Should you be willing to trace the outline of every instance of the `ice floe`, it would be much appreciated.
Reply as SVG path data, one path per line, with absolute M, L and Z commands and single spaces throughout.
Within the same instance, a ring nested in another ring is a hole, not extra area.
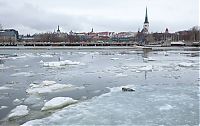
M 52 55 L 48 54 L 41 54 L 40 56 L 44 58 L 49 58 L 54 57 Z
M 112 60 L 119 60 L 119 58 L 109 58 Z
M 11 111 L 9 115 L 8 116 L 9 119 L 20 117 L 22 117 L 28 115 L 29 113 L 28 107 L 24 105 L 20 105 L 18 106 L 12 110 Z
M 42 83 L 38 84 L 30 84 L 30 88 L 29 88 L 25 91 L 29 94 L 41 94 L 45 93 L 56 92 L 64 90 L 71 90 L 80 89 L 84 87 L 77 87 L 71 84 L 61 84 L 57 83 L 54 81 L 43 81 Z
M 121 91 L 123 87 L 133 88 L 133 84 L 128 86 L 125 86 L 110 88 L 110 92 L 94 98 L 88 100 L 75 105 L 64 108 L 61 110 L 56 112 L 50 116 L 42 119 L 38 119 L 27 122 L 21 126 L 27 126 L 50 125 L 155 125 L 155 122 L 160 124 L 177 125 L 183 123 L 181 116 L 183 111 L 183 106 L 187 104 L 180 99 L 174 98 L 174 101 L 171 101 L 171 103 L 162 105 L 163 101 L 148 101 L 149 94 L 146 94 L 143 92 L 125 93 Z M 190 124 L 195 124 L 197 123 L 190 122 L 190 118 L 186 118 L 186 120 L 184 123 Z M 174 109 L 178 104 L 180 108 Z M 141 99 L 142 96 L 148 99 Z M 162 114 L 168 111 L 171 113 Z M 187 116 L 190 117 L 195 115 L 193 114 Z M 157 106 L 160 102 L 162 106 Z M 172 121 L 172 119 L 176 119 L 176 122 Z M 197 111 L 195 114 L 198 117 Z M 183 100 L 187 102 L 187 99 Z M 174 110 L 175 111 L 170 111 L 170 110 Z M 164 116 L 164 121 L 163 118 L 162 117 Z M 172 105 L 169 104 L 174 104 Z M 181 118 L 176 118 L 179 117 Z
M 193 65 L 193 63 L 183 62 L 181 63 L 179 63 L 178 66 L 183 67 L 192 67 Z
M 161 111 L 165 111 L 173 109 L 173 106 L 172 106 L 168 104 L 165 105 L 160 107 L 159 110 Z
M 46 67 L 57 67 L 69 65 L 78 65 L 81 63 L 79 62 L 74 62 L 70 60 L 64 60 L 66 61 L 61 61 L 47 62 L 43 62 L 43 66 Z
M 90 53 L 88 52 L 78 52 L 78 54 L 86 55 Z
M 153 57 L 149 57 L 147 58 L 143 58 L 143 61 L 156 61 L 156 59 L 151 58 Z
M 148 65 L 143 67 L 138 68 L 138 71 L 152 71 L 153 70 L 153 66 L 152 65 Z
M 43 59 L 42 61 L 41 59 L 39 63 L 44 63 Z
M 116 73 L 116 77 L 127 77 L 128 75 L 121 73 L 117 74 Z
M 17 56 L 15 57 L 9 57 L 9 59 L 16 60 L 17 59 L 26 58 L 26 56 Z
M 24 66 L 25 68 L 30 67 L 30 65 L 26 65 Z
M 10 89 L 10 88 L 6 86 L 2 86 L 1 85 L 0 90 L 6 90 Z
M 8 108 L 8 106 L 0 106 L 0 110 Z
M 44 106 L 41 110 L 43 111 L 53 109 L 58 109 L 64 107 L 68 105 L 73 104 L 77 102 L 77 100 L 75 100 L 69 97 L 57 97 L 55 98 L 54 98 L 44 104 Z
M 34 73 L 28 72 L 20 72 L 18 73 L 13 74 L 10 76 L 14 77 L 19 76 L 31 77 L 35 75 Z
M 16 105 L 18 105 L 22 103 L 22 101 L 18 99 L 14 99 L 16 100 L 13 100 L 13 104 Z

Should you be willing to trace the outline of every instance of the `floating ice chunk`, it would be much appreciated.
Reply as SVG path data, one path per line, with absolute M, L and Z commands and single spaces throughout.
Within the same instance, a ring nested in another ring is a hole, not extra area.
M 122 87 L 116 87 L 114 88 L 110 88 L 111 92 L 105 94 L 97 97 L 95 97 L 89 100 L 63 109 L 57 112 L 46 118 L 29 121 L 23 124 L 22 126 L 27 126 L 48 125 L 115 125 L 120 124 L 127 125 L 131 125 L 135 123 L 135 120 L 129 120 L 134 116 L 140 117 L 138 116 L 143 115 L 145 115 L 143 113 L 147 111 L 148 112 L 149 112 L 140 105 L 139 105 L 138 109 L 142 108 L 143 111 L 139 112 L 135 109 L 136 105 L 138 105 L 136 101 L 133 100 L 134 93 L 122 93 L 121 90 Z M 148 106 L 150 109 L 151 111 L 151 107 Z M 109 118 L 112 117 L 112 119 Z
M 17 59 L 26 58 L 26 56 L 18 56 L 16 57 L 11 57 L 8 59 L 16 60 Z
M 30 77 L 34 76 L 34 74 L 29 72 L 18 72 L 20 73 L 16 73 L 11 75 L 12 77 L 21 76 Z
M 0 106 L 0 110 L 8 108 L 8 106 Z
M 147 65 L 149 66 L 142 67 L 137 70 L 139 71 L 152 71 L 153 70 L 153 66 L 151 65 Z
M 12 110 L 11 111 L 11 112 L 8 116 L 9 120 L 10 119 L 18 117 L 22 117 L 28 115 L 29 111 L 27 106 L 23 105 L 19 105 L 21 106 L 18 106 Z
M 44 58 L 49 58 L 54 57 L 52 55 L 48 54 L 41 54 L 43 55 L 39 55 Z
M 147 57 L 149 58 L 143 58 L 143 61 L 157 61 L 151 57 Z
M 168 52 L 164 52 L 165 57 L 166 56 L 169 56 L 169 53 Z
M 121 73 L 120 73 L 115 76 L 117 77 L 127 77 L 128 75 Z
M 62 108 L 68 105 L 73 104 L 77 102 L 77 100 L 75 100 L 69 97 L 57 97 L 50 100 L 51 101 L 46 102 L 44 106 L 41 110 L 43 111 L 53 109 L 57 109 Z
M 50 81 L 46 80 L 42 82 L 45 86 L 56 84 L 56 82 L 54 81 Z
M 139 73 L 142 71 L 137 70 L 134 72 Z
M 43 65 L 45 67 L 57 67 L 69 65 L 78 65 L 81 63 L 79 62 L 75 62 L 68 60 L 63 61 L 51 62 L 44 62 Z
M 26 65 L 23 67 L 30 67 L 30 65 Z
M 13 100 L 13 104 L 16 105 L 18 105 L 22 103 L 22 101 L 18 99 L 14 99 L 16 100 Z
M 0 89 L 1 90 L 7 90 L 11 88 L 5 86 L 1 86 Z
M 44 63 L 44 61 L 42 60 L 38 63 Z
M 121 92 L 122 88 L 130 88 L 135 90 L 135 89 L 134 85 L 124 85 L 126 86 L 114 87 L 112 88 L 108 87 L 106 88 L 110 89 L 110 92 L 103 95 L 101 96 L 104 96 L 108 94 L 110 94 L 116 92 Z
M 40 94 L 52 92 L 56 92 L 64 90 L 71 90 L 80 89 L 84 87 L 76 87 L 70 84 L 58 84 L 54 81 L 44 81 L 40 84 L 30 84 L 30 88 L 29 88 L 25 91 L 29 94 Z
M 112 60 L 119 60 L 119 58 L 109 58 Z
M 192 67 L 193 65 L 193 63 L 181 62 L 183 63 L 179 63 L 178 66 L 183 67 Z
M 159 110 L 161 111 L 165 111 L 173 109 L 173 106 L 172 106 L 168 104 L 165 105 L 160 107 Z
M 80 54 L 85 55 L 89 53 L 87 52 L 78 52 L 78 54 Z

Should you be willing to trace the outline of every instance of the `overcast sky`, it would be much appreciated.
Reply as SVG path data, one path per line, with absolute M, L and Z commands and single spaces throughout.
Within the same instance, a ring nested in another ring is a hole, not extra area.
M 2 24 L 4 28 L 14 28 L 20 32 L 20 34 L 31 34 L 41 32 L 52 32 L 57 29 L 57 25 L 60 25 L 61 31 L 68 32 L 72 30 L 76 32 L 86 32 L 91 31 L 92 26 L 95 31 L 112 31 L 116 32 L 123 31 L 137 31 L 138 28 L 142 29 L 145 16 L 145 9 L 148 5 L 148 13 L 150 25 L 150 32 L 163 32 L 167 26 L 170 32 L 188 29 L 194 26 L 199 25 L 199 0 L 0 0 L 0 24 Z

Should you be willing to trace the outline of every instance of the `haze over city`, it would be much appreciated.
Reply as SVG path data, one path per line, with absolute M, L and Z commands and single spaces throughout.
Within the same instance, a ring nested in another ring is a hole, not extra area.
M 91 28 L 94 28 L 94 31 L 112 31 L 116 32 L 125 31 L 137 31 L 138 29 L 142 30 L 144 19 L 146 5 L 148 8 L 148 13 L 150 25 L 149 32 L 163 32 L 167 26 L 171 32 L 188 29 L 199 24 L 199 0 L 175 0 L 171 1 L 167 0 L 142 0 L 138 1 L 134 0 L 86 0 L 82 1 L 78 0 L 59 0 L 55 1 L 51 0 L 28 0 L 30 1 L 24 0 L 0 0 L 0 24 L 2 24 L 4 28 L 13 28 L 18 30 L 20 34 L 31 34 L 43 32 L 53 32 L 53 30 L 57 28 L 57 25 L 60 25 L 60 29 L 64 32 L 68 32 L 72 30 L 76 32 L 86 32 L 91 31 Z

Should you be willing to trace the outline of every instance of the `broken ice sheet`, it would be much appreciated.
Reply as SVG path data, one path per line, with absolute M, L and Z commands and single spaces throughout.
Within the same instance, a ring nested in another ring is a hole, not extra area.
M 57 92 L 65 90 L 69 90 L 68 91 L 72 90 L 81 89 L 85 87 L 77 87 L 71 84 L 61 84 L 57 83 L 54 81 L 44 81 L 39 84 L 30 84 L 30 87 L 25 91 L 29 94 L 41 94 L 46 93 Z
M 18 73 L 13 74 L 10 76 L 14 77 L 19 76 L 31 77 L 35 75 L 34 73 L 28 72 L 20 72 Z
M 76 62 L 69 60 L 65 60 L 63 61 L 59 61 L 47 62 L 43 62 L 43 66 L 46 67 L 57 67 L 69 65 L 79 65 L 80 63 L 81 62 Z
M 29 111 L 27 106 L 23 105 L 20 105 L 18 106 L 12 110 L 11 111 L 9 115 L 8 116 L 9 119 L 11 119 L 25 116 L 29 114 Z
M 45 103 L 41 110 L 44 111 L 52 109 L 57 109 L 62 108 L 68 105 L 73 104 L 79 101 L 73 99 L 69 97 L 56 97 L 52 99 Z

